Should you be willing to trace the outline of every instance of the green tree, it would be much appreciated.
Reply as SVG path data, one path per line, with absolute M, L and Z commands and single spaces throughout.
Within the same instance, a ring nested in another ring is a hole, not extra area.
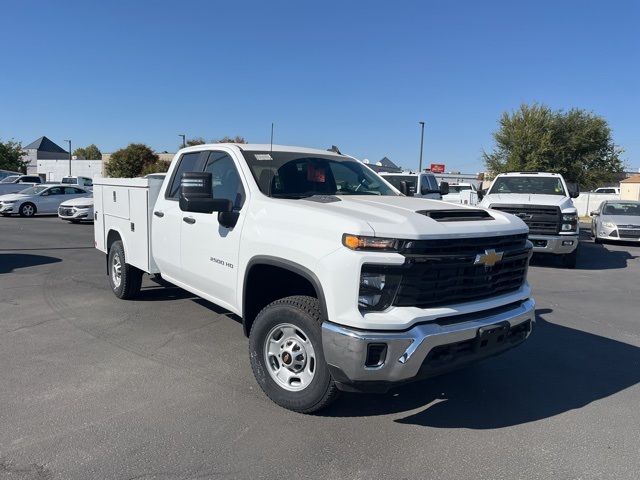
M 201 137 L 193 137 L 195 138 L 187 139 L 185 143 L 186 147 L 200 145 L 204 144 L 207 142 Z
M 80 159 L 95 160 L 101 160 L 102 154 L 100 150 L 94 143 L 86 147 L 77 148 L 73 153 L 76 157 Z
M 28 162 L 21 159 L 25 155 L 20 142 L 16 142 L 12 140 L 9 140 L 5 142 L 0 141 L 0 169 L 1 169 L 26 173 Z
M 562 174 L 567 181 L 579 182 L 583 188 L 592 188 L 600 184 L 615 181 L 624 169 L 624 165 L 620 157 L 622 150 L 613 143 L 611 131 L 605 119 L 585 110 L 575 109 L 567 111 L 559 110 L 555 111 L 544 105 L 537 104 L 529 105 L 524 104 L 516 111 L 503 113 L 499 123 L 499 128 L 493 135 L 495 142 L 494 150 L 490 153 L 484 152 L 483 159 L 491 175 L 513 171 L 544 171 Z
M 126 147 L 117 151 L 112 154 L 106 166 L 107 175 L 111 177 L 136 177 L 143 174 L 145 170 L 159 162 L 159 156 L 150 148 L 144 144 L 131 144 Z
M 235 143 L 244 144 L 248 143 L 244 137 L 238 136 L 234 137 L 224 136 L 223 138 L 216 140 L 215 140 L 211 143 Z
M 171 162 L 163 160 L 159 160 L 152 164 L 145 166 L 141 174 L 142 176 L 154 173 L 164 173 L 168 171 Z

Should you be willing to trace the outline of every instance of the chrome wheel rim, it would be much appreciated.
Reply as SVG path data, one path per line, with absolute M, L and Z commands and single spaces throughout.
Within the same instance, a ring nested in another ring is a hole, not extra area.
M 32 216 L 34 212 L 33 207 L 30 205 L 27 205 L 23 206 L 23 212 L 25 216 Z
M 115 253 L 112 258 L 111 273 L 113 283 L 115 288 L 119 288 L 121 284 L 122 280 L 122 265 L 119 253 Z
M 272 379 L 282 388 L 288 391 L 302 391 L 313 381 L 316 369 L 316 355 L 312 344 L 307 334 L 297 326 L 285 323 L 277 325 L 271 329 L 266 337 L 264 347 L 264 359 L 267 370 Z

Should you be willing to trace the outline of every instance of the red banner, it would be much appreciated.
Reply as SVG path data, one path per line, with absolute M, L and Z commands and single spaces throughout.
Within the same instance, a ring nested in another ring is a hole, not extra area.
M 444 173 L 445 171 L 445 165 L 443 164 L 431 164 L 430 169 L 432 173 Z

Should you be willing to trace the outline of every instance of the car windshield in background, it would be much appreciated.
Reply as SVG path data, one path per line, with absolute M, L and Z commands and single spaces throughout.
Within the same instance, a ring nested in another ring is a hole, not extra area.
M 275 198 L 302 198 L 317 195 L 398 195 L 385 184 L 379 177 L 357 161 L 336 156 L 289 152 L 270 152 L 244 151 L 243 154 L 262 193 Z
M 39 194 L 40 193 L 48 188 L 48 186 L 35 186 L 33 187 L 27 188 L 19 192 L 20 194 L 31 195 Z
M 15 175 L 13 176 L 8 176 L 1 180 L 0 183 L 12 183 L 19 179 L 19 176 Z
M 560 179 L 552 177 L 498 177 L 495 181 L 489 193 L 492 194 L 537 194 L 556 195 L 567 196 Z
M 604 205 L 603 211 L 603 215 L 613 215 L 636 216 L 640 216 L 640 203 L 608 203 Z

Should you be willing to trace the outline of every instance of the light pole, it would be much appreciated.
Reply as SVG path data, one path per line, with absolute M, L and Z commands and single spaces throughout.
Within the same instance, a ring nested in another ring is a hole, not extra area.
M 177 136 L 182 137 L 182 148 L 185 148 L 186 146 L 186 135 L 184 134 L 180 134 Z
M 421 137 L 420 146 L 419 167 L 419 172 L 422 172 L 423 149 L 424 131 L 425 121 L 420 121 L 419 123 L 421 126 Z
M 69 171 L 68 175 L 71 176 L 71 163 L 72 159 L 71 144 L 71 140 L 63 140 L 67 142 L 68 142 L 69 156 Z

